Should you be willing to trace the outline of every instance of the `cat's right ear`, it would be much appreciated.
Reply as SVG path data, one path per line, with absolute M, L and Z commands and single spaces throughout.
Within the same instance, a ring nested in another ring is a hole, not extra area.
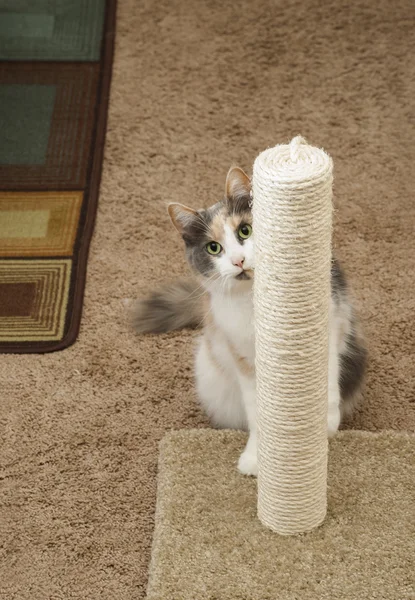
M 233 203 L 240 201 L 242 199 L 250 197 L 251 183 L 247 174 L 239 167 L 234 166 L 229 169 L 226 179 L 225 190 L 225 196 L 228 202 Z
M 172 222 L 175 227 L 179 233 L 183 236 L 187 227 L 193 223 L 195 219 L 199 217 L 199 213 L 195 210 L 179 203 L 170 203 L 168 206 L 168 212 Z

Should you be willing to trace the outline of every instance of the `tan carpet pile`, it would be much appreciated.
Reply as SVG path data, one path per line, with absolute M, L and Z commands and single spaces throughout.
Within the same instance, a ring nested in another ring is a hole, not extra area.
M 246 437 L 239 433 L 195 430 L 176 432 L 167 436 L 161 445 L 159 485 L 153 555 L 150 576 L 148 600 L 338 600 L 386 599 L 391 600 L 410 600 L 415 594 L 415 525 L 413 517 L 414 506 L 415 436 L 395 433 L 342 432 L 330 444 L 328 514 L 322 527 L 305 536 L 281 537 L 264 528 L 256 517 L 256 479 L 239 476 L 235 467 Z
M 204 427 L 208 424 L 195 402 L 192 377 L 193 333 L 185 332 L 167 336 L 136 338 L 126 327 L 121 299 L 138 297 L 159 283 L 186 272 L 181 243 L 167 219 L 166 202 L 181 201 L 195 207 L 215 202 L 222 194 L 226 172 L 233 162 L 249 170 L 257 153 L 300 132 L 313 144 L 325 147 L 335 160 L 336 246 L 354 287 L 367 334 L 371 358 L 364 403 L 349 425 L 362 429 L 415 430 L 414 291 L 415 210 L 414 191 L 415 4 L 410 0 L 367 2 L 343 0 L 273 1 L 119 0 L 116 45 L 105 156 L 97 221 L 89 262 L 83 318 L 78 343 L 62 352 L 40 356 L 0 356 L 0 596 L 6 600 L 84 599 L 91 600 L 138 600 L 145 596 L 154 520 L 158 443 L 168 429 Z

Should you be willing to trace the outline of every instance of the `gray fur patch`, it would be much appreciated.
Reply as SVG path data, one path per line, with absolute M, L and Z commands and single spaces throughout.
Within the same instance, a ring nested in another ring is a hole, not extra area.
M 139 333 L 163 333 L 188 327 L 197 327 L 203 318 L 203 291 L 196 280 L 179 280 L 151 293 L 147 298 L 136 302 L 131 311 L 131 319 L 133 328 Z
M 355 332 L 355 327 L 356 323 L 352 323 L 352 331 L 347 335 L 346 342 L 346 351 L 340 354 L 340 372 L 339 381 L 342 404 L 342 411 L 348 413 L 353 406 L 354 400 L 361 388 L 366 370 L 367 360 L 367 352 L 362 340 Z M 331 272 L 331 285 L 332 295 L 338 305 L 342 302 L 350 303 L 348 296 L 348 287 L 345 275 L 338 261 L 334 257 Z
M 227 201 L 228 207 L 230 213 L 239 215 L 244 213 L 251 212 L 251 197 L 248 191 L 237 195 Z
M 350 333 L 347 338 L 346 342 L 347 348 L 346 352 L 340 355 L 340 387 L 342 402 L 352 401 L 354 397 L 359 390 L 362 384 L 366 369 L 367 359 L 367 351 L 361 342 L 354 333 Z
M 200 244 L 189 247 L 186 248 L 186 253 L 187 259 L 192 268 L 199 273 L 205 277 L 212 275 L 215 270 L 214 259 L 207 253 L 206 248 L 206 244 L 209 240 L 207 239 Z
M 334 257 L 332 261 L 331 272 L 331 284 L 332 296 L 337 300 L 339 300 L 347 294 L 347 284 L 345 276 L 343 271 L 337 259 Z
M 212 258 L 206 251 L 206 244 L 212 239 L 209 235 L 209 227 L 214 217 L 223 207 L 223 203 L 219 202 L 207 209 L 198 211 L 198 216 L 188 223 L 183 234 L 183 238 L 185 245 L 186 256 L 189 263 L 194 270 L 204 276 L 209 277 L 214 271 L 214 262 Z

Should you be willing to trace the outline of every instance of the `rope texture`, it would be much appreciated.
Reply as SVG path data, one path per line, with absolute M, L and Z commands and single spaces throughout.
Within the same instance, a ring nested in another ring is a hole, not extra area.
M 324 151 L 308 145 L 302 137 L 296 137 L 287 145 L 279 145 L 260 154 L 254 163 L 253 176 L 253 224 L 255 235 L 255 263 L 254 304 L 256 343 L 257 412 L 258 426 L 258 515 L 263 524 L 284 536 L 308 531 L 323 523 L 327 507 L 327 461 L 328 351 L 332 216 L 332 160 Z

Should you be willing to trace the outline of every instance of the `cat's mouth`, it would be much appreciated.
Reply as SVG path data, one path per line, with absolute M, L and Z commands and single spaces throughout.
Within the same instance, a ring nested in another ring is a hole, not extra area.
M 250 270 L 245 270 L 235 276 L 235 279 L 242 281 L 251 280 L 252 270 L 248 269 Z

